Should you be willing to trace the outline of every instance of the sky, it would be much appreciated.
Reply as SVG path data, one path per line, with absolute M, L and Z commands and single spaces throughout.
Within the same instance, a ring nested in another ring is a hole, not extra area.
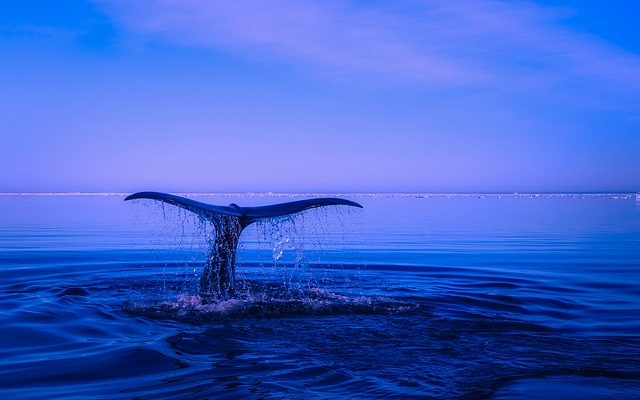
M 240 1 L 152 0 L 6 0 L 0 4 L 0 192 L 132 191 L 213 192 L 640 192 L 640 1 L 561 0 L 520 1 L 244 0 Z

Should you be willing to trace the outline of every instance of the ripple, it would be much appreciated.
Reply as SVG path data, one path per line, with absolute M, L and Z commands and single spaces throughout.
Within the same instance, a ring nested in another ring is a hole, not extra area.
M 532 400 L 559 400 L 566 399 L 569 392 L 571 398 L 579 398 L 585 400 L 615 399 L 620 400 L 636 400 L 640 389 L 640 383 L 626 380 L 603 377 L 561 376 L 549 376 L 549 377 L 525 379 L 516 381 L 497 391 L 494 400 L 513 400 L 526 398 Z
M 60 292 L 59 296 L 88 296 L 89 292 L 86 290 L 82 288 L 78 287 L 68 287 Z
M 283 287 L 265 285 L 258 291 L 247 292 L 233 298 L 210 302 L 205 301 L 197 295 L 181 294 L 175 300 L 146 303 L 127 302 L 123 307 L 125 311 L 131 314 L 156 319 L 173 319 L 197 323 L 235 318 L 270 318 L 354 314 L 400 314 L 415 313 L 420 311 L 425 312 L 424 307 L 417 304 L 383 297 L 355 295 L 334 293 L 320 288 L 313 288 L 302 291 L 289 291 Z

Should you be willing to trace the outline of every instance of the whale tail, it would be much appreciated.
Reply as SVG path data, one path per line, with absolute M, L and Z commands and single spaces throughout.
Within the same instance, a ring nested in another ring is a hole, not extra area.
M 200 278 L 200 295 L 205 299 L 225 298 L 233 295 L 234 290 L 235 262 L 235 255 L 242 230 L 251 224 L 262 219 L 271 218 L 294 214 L 313 208 L 337 205 L 343 205 L 363 208 L 360 204 L 349 200 L 337 198 L 321 198 L 309 199 L 256 207 L 241 207 L 235 204 L 224 206 L 213 205 L 200 202 L 187 198 L 160 192 L 138 192 L 126 197 L 124 201 L 139 199 L 149 199 L 159 201 L 179 207 L 194 213 L 212 222 L 215 228 L 215 238 L 208 257 L 208 262 Z

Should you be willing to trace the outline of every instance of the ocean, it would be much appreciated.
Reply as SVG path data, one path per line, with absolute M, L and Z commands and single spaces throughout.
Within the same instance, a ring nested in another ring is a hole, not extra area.
M 198 297 L 198 278 L 206 260 L 213 227 L 189 212 L 150 200 L 124 201 L 124 194 L 6 194 L 0 198 L 0 397 L 8 399 L 41 398 L 162 399 L 166 398 L 347 399 L 408 398 L 431 399 L 640 399 L 640 202 L 634 194 L 512 194 L 508 195 L 404 194 L 358 194 L 342 196 L 363 204 L 362 210 L 343 206 L 318 209 L 250 226 L 243 232 L 236 262 L 237 293 L 231 299 L 205 303 Z M 193 199 L 215 204 L 263 205 L 306 198 L 316 195 L 232 194 L 228 195 L 192 195 Z

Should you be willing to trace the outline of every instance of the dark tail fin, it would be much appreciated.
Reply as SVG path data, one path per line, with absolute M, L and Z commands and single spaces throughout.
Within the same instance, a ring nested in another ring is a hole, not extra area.
M 227 206 L 211 205 L 186 198 L 169 194 L 157 192 L 139 192 L 126 197 L 124 201 L 138 199 L 149 199 L 159 201 L 180 207 L 212 221 L 215 226 L 215 238 L 209 257 L 209 261 L 204 270 L 200 280 L 200 294 L 204 299 L 227 297 L 233 294 L 234 287 L 235 255 L 241 232 L 248 225 L 260 219 L 278 217 L 298 213 L 313 208 L 336 205 L 344 205 L 362 208 L 360 204 L 348 200 L 336 198 L 323 198 L 309 199 L 257 207 L 240 207 L 234 204 Z
M 262 218 L 269 218 L 283 216 L 298 213 L 313 208 L 336 205 L 343 205 L 363 208 L 360 204 L 349 200 L 337 198 L 322 198 L 308 199 L 265 206 L 253 207 L 240 207 L 234 204 L 227 206 L 212 205 L 200 202 L 187 198 L 159 192 L 139 192 L 126 197 L 124 201 L 138 199 L 150 199 L 160 201 L 180 207 L 202 216 L 208 217 L 212 217 L 216 214 L 226 216 L 244 218 L 249 223 Z

